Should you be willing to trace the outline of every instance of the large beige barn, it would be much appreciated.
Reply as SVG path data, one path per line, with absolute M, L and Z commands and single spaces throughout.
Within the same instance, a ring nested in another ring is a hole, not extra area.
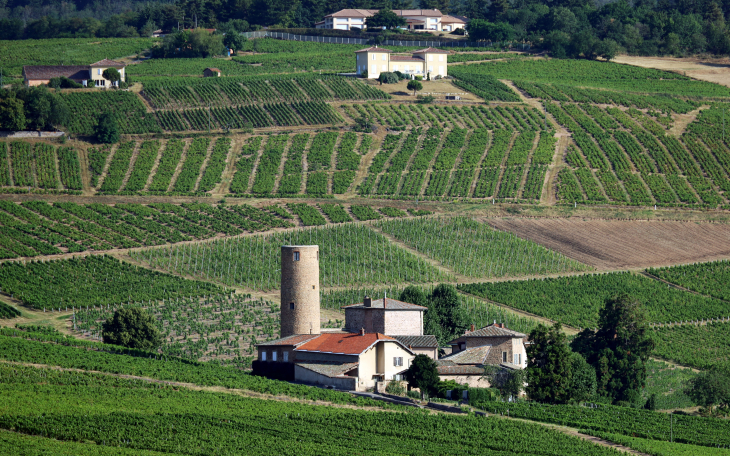
M 86 85 L 88 81 L 93 81 L 93 86 L 99 88 L 109 88 L 115 86 L 111 82 L 106 80 L 103 76 L 103 72 L 109 68 L 114 68 L 118 70 L 120 74 L 122 82 L 126 81 L 125 69 L 126 65 L 123 63 L 107 59 L 88 65 L 66 65 L 44 66 L 23 66 L 23 72 L 24 82 L 26 86 L 32 86 L 47 85 L 51 79 L 59 77 L 66 77 L 78 83 Z
M 487 387 L 489 383 L 483 378 L 483 366 L 487 364 L 499 365 L 505 369 L 525 368 L 526 363 L 524 345 L 526 336 L 496 324 L 477 330 L 472 329 L 452 342 L 452 354 L 439 360 L 436 336 L 423 334 L 424 313 L 427 308 L 384 297 L 380 299 L 363 298 L 363 302 L 345 307 L 345 330 L 324 330 L 320 327 L 319 246 L 282 246 L 281 253 L 281 338 L 257 345 L 258 358 L 253 364 L 254 373 L 268 377 L 357 391 L 382 387 L 390 381 L 403 379 L 403 375 L 416 355 L 423 354 L 437 360 L 441 380 L 451 379 L 474 386 Z
M 425 77 L 429 74 L 431 78 L 444 77 L 448 75 L 448 59 L 449 51 L 429 47 L 424 49 L 414 51 L 409 55 L 393 55 L 391 50 L 375 46 L 355 51 L 357 73 L 368 78 L 378 78 L 381 72 L 393 72 L 398 71 L 404 74 Z

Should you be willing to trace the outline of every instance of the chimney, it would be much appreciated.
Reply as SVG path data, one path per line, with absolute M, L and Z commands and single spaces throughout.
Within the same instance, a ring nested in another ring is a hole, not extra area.
M 384 292 L 383 305 L 384 310 L 386 308 L 387 298 L 387 292 L 388 291 Z
M 364 299 L 364 307 L 368 307 L 368 308 L 372 306 L 372 300 L 369 296 L 365 296 Z
M 474 332 L 475 330 L 475 325 L 473 324 L 471 324 L 470 328 L 470 332 Z
M 361 327 L 360 334 L 360 336 L 364 336 L 365 335 L 365 331 L 364 328 Z

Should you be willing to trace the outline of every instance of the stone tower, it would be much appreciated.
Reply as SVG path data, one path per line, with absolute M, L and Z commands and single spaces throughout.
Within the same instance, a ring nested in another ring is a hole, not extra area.
M 307 246 L 282 246 L 281 251 L 281 337 L 297 334 L 320 334 L 320 300 L 319 277 L 319 248 L 317 244 Z

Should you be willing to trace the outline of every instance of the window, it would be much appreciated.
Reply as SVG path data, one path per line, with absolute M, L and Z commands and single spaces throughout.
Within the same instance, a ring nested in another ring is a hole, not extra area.
M 502 362 L 507 362 L 507 352 L 502 352 Z
M 291 302 L 290 304 L 290 308 L 292 311 L 295 307 L 295 306 L 294 302 Z
M 439 74 L 441 75 L 445 74 L 443 72 L 443 66 L 439 66 Z
M 273 352 L 272 353 L 272 361 L 277 361 L 277 352 L 275 351 Z
M 519 364 L 518 359 L 518 354 L 513 354 L 513 364 Z
M 262 361 L 266 361 L 267 359 L 267 352 L 265 351 L 264 350 L 261 354 L 261 359 Z
M 386 72 L 387 70 L 387 65 L 382 65 L 382 70 L 380 71 Z
M 405 65 L 405 72 L 409 72 L 409 65 Z
M 101 75 L 102 75 L 102 69 L 101 68 L 97 69 L 98 73 L 96 74 Z
M 433 61 L 433 55 L 429 55 L 428 58 L 429 61 Z
M 394 366 L 403 366 L 403 358 L 401 357 L 394 357 Z
M 429 72 L 433 72 L 433 66 L 429 66 L 428 69 Z
M 382 61 L 386 61 L 387 59 L 386 60 L 386 56 L 384 53 L 382 56 Z
M 398 71 L 398 65 L 394 65 L 394 71 Z
M 283 353 L 283 360 L 284 362 L 288 362 L 288 353 L 289 352 L 285 351 Z
M 439 61 L 442 62 L 443 60 L 443 55 L 439 55 Z
M 295 252 L 294 251 L 293 256 L 294 261 L 300 261 L 300 252 Z
M 374 53 L 372 56 L 372 60 L 376 60 L 376 56 Z

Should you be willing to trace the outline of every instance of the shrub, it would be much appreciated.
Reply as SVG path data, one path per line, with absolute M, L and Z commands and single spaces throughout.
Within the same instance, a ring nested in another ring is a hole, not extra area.
M 386 387 L 385 391 L 389 394 L 401 396 L 405 394 L 405 388 L 402 381 L 391 381 Z
M 393 84 L 398 83 L 400 79 L 398 75 L 393 72 L 381 72 L 379 76 L 378 80 L 381 84 L 385 83 L 386 84 Z
M 147 313 L 144 309 L 136 307 L 132 308 L 127 307 L 115 311 L 114 315 L 103 323 L 103 339 L 105 344 L 119 345 L 130 348 L 134 348 L 144 350 L 153 350 L 161 345 L 162 339 L 159 331 L 156 326 L 154 318 Z

